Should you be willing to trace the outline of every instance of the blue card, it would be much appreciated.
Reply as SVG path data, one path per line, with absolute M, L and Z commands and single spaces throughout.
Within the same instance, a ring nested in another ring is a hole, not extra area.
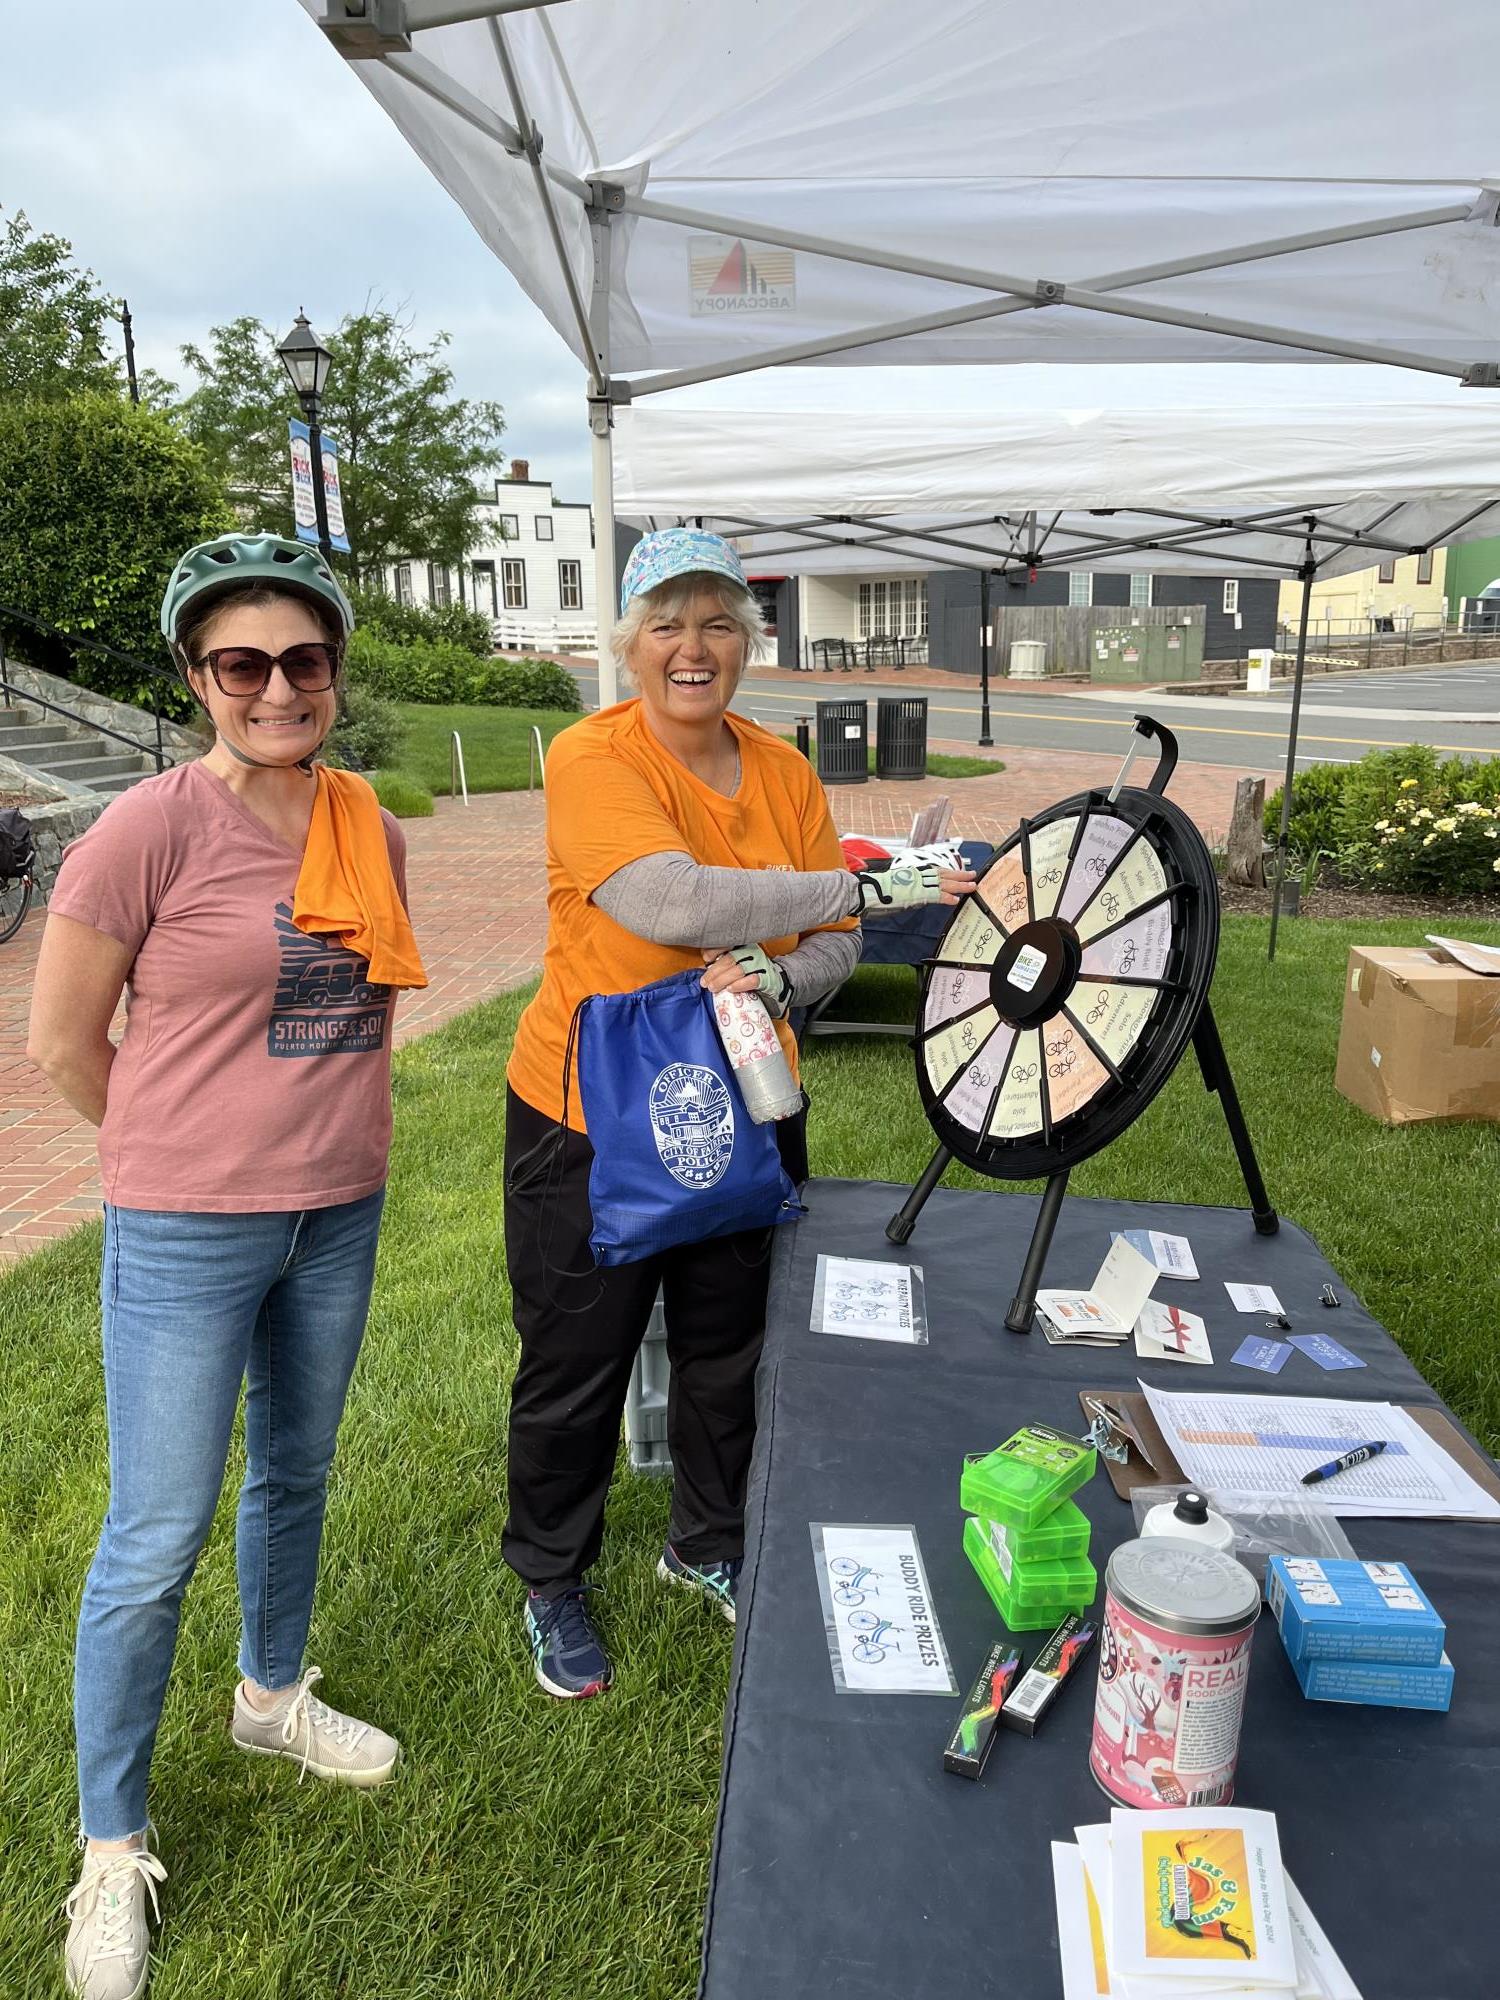
M 1290 1335 L 1290 1343 L 1325 1371 L 1330 1371 L 1365 1367 L 1366 1363 L 1336 1340 L 1323 1334 Z
M 1290 1357 L 1292 1350 L 1288 1343 L 1253 1335 L 1246 1338 L 1230 1359 L 1234 1363 L 1272 1374 L 1277 1374 Z

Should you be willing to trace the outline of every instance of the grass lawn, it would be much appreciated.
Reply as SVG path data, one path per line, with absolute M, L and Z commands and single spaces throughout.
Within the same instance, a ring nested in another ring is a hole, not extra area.
M 930 777 L 960 778 L 998 775 L 1004 771 L 1005 765 L 1001 759 L 936 753 L 929 751 L 926 760 L 926 774 Z M 872 777 L 876 768 L 876 751 L 872 746 L 867 752 L 867 767 Z M 784 734 L 782 740 L 795 745 L 795 734 Z M 812 760 L 816 769 L 816 740 L 814 736 Z
M 530 734 L 533 724 L 540 729 L 544 745 L 560 730 L 581 718 L 576 713 L 501 708 L 490 706 L 446 706 L 406 703 L 397 704 L 405 734 L 403 747 L 394 761 L 395 768 L 413 778 L 435 795 L 449 795 L 451 732 L 458 729 L 462 744 L 467 782 L 471 793 L 526 789 L 528 783 Z
M 549 2000 L 560 1992 L 621 2000 L 687 2000 L 694 1990 L 730 1635 L 705 1609 L 653 1580 L 668 1498 L 658 1483 L 619 1480 L 598 1582 L 621 1673 L 609 1698 L 568 1709 L 539 1696 L 519 1634 L 519 1587 L 499 1563 L 505 1397 L 513 1350 L 499 1237 L 498 1103 L 505 1052 L 522 995 L 468 1015 L 397 1057 L 397 1148 L 371 1331 L 342 1435 L 312 1649 L 334 1698 L 394 1729 L 408 1746 L 407 1767 L 385 1794 L 345 1794 L 241 1758 L 226 1736 L 235 1636 L 231 1499 L 227 1498 L 187 1603 L 152 1791 L 166 1865 L 168 1922 L 152 2000 Z M 1331 1082 L 1348 943 L 1418 943 L 1420 924 L 1284 924 L 1274 971 L 1266 969 L 1264 920 L 1227 920 L 1215 1004 L 1274 1200 L 1315 1235 L 1345 1279 L 1491 1449 L 1500 1441 L 1500 1262 L 1495 1253 L 1495 1127 L 1383 1130 L 1336 1096 Z M 0 1858 L 0 1995 L 49 1995 L 62 1934 L 54 1916 L 75 1867 L 69 1701 L 71 1621 L 105 1499 L 105 1435 L 94 1295 L 99 1232 L 92 1224 L 0 1280 L 0 1787 L 7 1835 Z M 807 1060 L 815 1172 L 909 1180 L 932 1150 L 903 1044 L 853 1038 L 814 1041 Z M 1073 1177 L 1078 1193 L 1231 1203 L 1242 1197 L 1226 1132 L 1189 1059 L 1137 1126 Z M 856 979 L 839 1010 L 900 1018 L 911 1012 L 912 977 L 874 969 Z M 1464 929 L 1500 943 L 1500 924 Z M 1015 1275 L 997 1272 L 997 1303 Z
M 453 729 L 460 731 L 469 790 L 474 793 L 525 789 L 528 784 L 530 733 L 533 724 L 541 729 L 544 746 L 562 729 L 581 718 L 577 714 L 477 706 L 445 706 L 407 703 L 398 704 L 405 735 L 403 747 L 394 762 L 394 769 L 411 777 L 437 797 L 450 792 L 450 748 Z M 1005 768 L 999 760 L 933 754 L 927 759 L 930 777 L 960 777 L 996 774 Z M 870 770 L 874 770 L 874 751 L 870 751 Z

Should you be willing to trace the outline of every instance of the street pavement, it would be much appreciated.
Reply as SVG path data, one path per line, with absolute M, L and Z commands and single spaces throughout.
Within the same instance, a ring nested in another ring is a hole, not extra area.
M 995 751 L 1002 757 L 1007 747 L 1123 754 L 1137 708 L 1156 714 L 1177 733 L 1184 757 L 1205 764 L 1274 770 L 1284 764 L 1291 689 L 1278 684 L 1268 697 L 1193 696 L 1133 688 L 1103 691 L 1024 687 L 1002 680 L 993 686 L 991 717 Z M 1372 748 L 1423 742 L 1444 753 L 1484 758 L 1500 752 L 1500 660 L 1406 670 L 1309 677 L 1304 687 L 1297 763 L 1354 762 Z M 788 734 L 799 715 L 811 715 L 818 699 L 925 693 L 929 701 L 929 741 L 940 752 L 975 748 L 979 732 L 980 702 L 978 687 L 947 673 L 923 682 L 922 670 L 801 674 L 775 669 L 752 673 L 742 682 L 735 707 Z M 597 671 L 593 663 L 569 662 L 590 707 L 597 702 Z

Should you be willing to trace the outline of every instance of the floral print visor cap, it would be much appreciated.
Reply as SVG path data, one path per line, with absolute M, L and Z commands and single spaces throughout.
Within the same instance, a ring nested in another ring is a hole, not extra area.
M 742 563 L 733 548 L 720 536 L 700 529 L 674 528 L 649 533 L 635 545 L 626 563 L 621 582 L 620 609 L 622 615 L 633 598 L 675 578 L 692 573 L 709 573 L 723 576 L 746 590 L 748 586 Z

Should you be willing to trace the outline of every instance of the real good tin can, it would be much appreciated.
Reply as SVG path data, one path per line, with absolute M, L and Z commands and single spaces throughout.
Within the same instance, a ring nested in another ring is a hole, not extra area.
M 1108 1563 L 1090 1770 L 1103 1790 L 1122 1805 L 1144 1808 L 1222 1805 L 1231 1799 L 1254 1627 L 1260 1611 L 1260 1588 L 1249 1572 L 1230 1556 L 1192 1542 L 1159 1535 L 1127 1542 L 1115 1550 Z

